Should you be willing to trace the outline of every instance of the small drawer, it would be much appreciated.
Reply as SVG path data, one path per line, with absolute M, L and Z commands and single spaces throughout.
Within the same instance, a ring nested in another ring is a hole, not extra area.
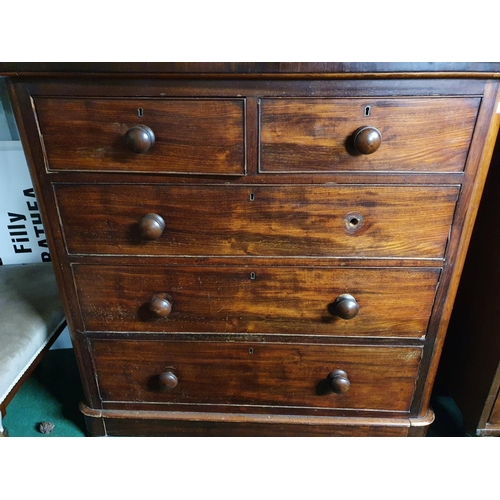
M 394 337 L 421 338 L 425 335 L 441 270 L 432 268 L 332 268 L 293 267 L 185 266 L 113 266 L 74 264 L 72 267 L 86 331 L 145 332 L 172 333 L 178 332 L 199 333 L 207 332 L 216 333 L 289 334 L 358 337 Z
M 285 98 L 264 98 L 260 100 L 260 171 L 265 173 L 280 172 L 326 172 L 349 171 L 384 172 L 461 172 L 464 168 L 481 98 L 437 98 L 347 98 L 343 99 Z
M 232 175 L 245 175 L 245 164 L 244 99 L 124 99 L 35 97 L 35 106 L 48 169 L 54 171 L 66 170 L 209 174 Z
M 268 186 L 220 185 L 216 186 L 174 185 L 55 184 L 54 189 L 68 253 L 75 255 L 96 254 L 119 255 L 206 256 L 238 257 L 275 256 L 397 258 L 443 258 L 459 191 L 459 186 L 326 186 L 304 185 Z
M 200 404 L 250 406 L 258 405 L 398 411 L 405 412 L 409 410 L 414 390 L 422 349 L 418 347 L 270 344 L 239 342 L 232 343 L 206 342 L 118 340 L 92 339 L 91 346 L 102 402 L 134 402 L 194 405 Z

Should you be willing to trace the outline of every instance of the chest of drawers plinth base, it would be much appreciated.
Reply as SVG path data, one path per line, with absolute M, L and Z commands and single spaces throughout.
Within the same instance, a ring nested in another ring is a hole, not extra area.
M 425 435 L 429 425 L 434 421 L 434 414 L 431 409 L 425 417 L 415 419 L 343 417 L 324 417 L 246 413 L 206 413 L 103 410 L 93 410 L 82 404 L 80 408 L 84 416 L 89 434 L 95 436 L 139 436 L 178 437 L 182 436 L 199 437 L 209 436 L 214 437 L 351 437 L 420 437 Z

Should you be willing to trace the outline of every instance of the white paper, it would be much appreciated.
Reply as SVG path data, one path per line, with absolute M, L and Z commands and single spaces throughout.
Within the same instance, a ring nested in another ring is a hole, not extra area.
M 50 262 L 50 255 L 38 205 L 22 147 L 20 141 L 0 141 L 0 255 L 1 263 L 5 265 L 41 262 Z

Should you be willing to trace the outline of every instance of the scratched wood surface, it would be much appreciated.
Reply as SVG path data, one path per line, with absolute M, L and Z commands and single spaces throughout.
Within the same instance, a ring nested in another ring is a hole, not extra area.
M 245 168 L 244 99 L 120 99 L 87 99 L 38 97 L 34 101 L 49 169 L 54 170 L 92 170 L 105 171 L 206 173 L 243 175 Z M 155 143 L 147 153 L 137 154 L 127 149 L 125 138 L 127 130 L 138 125 L 147 125 L 155 134 Z M 139 107 L 142 111 L 142 116 L 138 116 Z
M 141 185 L 90 185 L 56 184 L 54 188 L 68 251 L 72 254 L 246 256 L 314 256 L 439 258 L 443 257 L 459 190 L 458 186 L 260 186 L 256 185 L 242 186 L 223 185 L 215 186 Z M 160 215 L 165 221 L 165 231 L 158 241 L 142 241 L 138 231 L 138 225 L 142 217 L 151 212 Z
M 260 103 L 260 171 L 265 172 L 325 172 L 338 170 L 349 171 L 407 171 L 454 172 L 463 170 L 480 102 L 480 98 L 425 98 L 387 99 L 365 98 L 361 99 L 262 99 Z M 382 143 L 375 153 L 368 155 L 356 154 L 349 142 L 354 130 L 364 126 L 376 127 L 382 135 Z
M 12 77 L 8 84 L 31 171 L 84 386 L 89 432 L 98 435 L 214 434 L 253 435 L 423 435 L 432 419 L 428 401 L 461 268 L 498 125 L 498 75 L 475 73 L 472 65 L 466 74 L 435 73 L 355 73 L 391 69 L 387 66 L 283 63 L 276 66 L 236 64 L 178 65 L 109 68 L 111 72 L 130 70 L 130 74 L 89 74 L 91 67 L 73 66 L 86 76 L 63 73 L 71 68 L 54 68 L 55 73 Z M 379 150 L 367 157 L 354 153 L 351 135 L 360 125 L 379 128 L 382 140 Z M 126 150 L 125 133 L 137 124 L 152 128 L 156 144 L 140 155 Z M 347 370 L 352 388 L 343 395 L 320 393 L 330 371 L 338 368 Z M 143 241 L 137 227 L 148 212 L 165 219 L 165 230 L 157 241 Z M 359 313 L 347 321 L 335 316 L 332 301 L 349 292 L 359 306 Z M 173 308 L 167 317 L 151 317 L 151 296 L 161 292 L 170 294 Z M 179 383 L 173 392 L 158 391 L 159 375 L 175 364 Z M 313 426 L 314 416 L 327 417 L 320 426 Z M 263 422 L 279 416 L 279 427 Z M 268 79 L 258 71 L 274 72 Z M 218 74 L 203 74 L 207 67 Z
M 94 265 L 74 265 L 73 270 L 85 327 L 90 331 L 117 331 L 263 333 L 303 334 L 355 336 L 379 336 L 420 338 L 425 334 L 440 273 L 439 269 L 332 268 L 204 266 L 189 267 Z M 345 293 L 353 295 L 360 307 L 357 317 L 347 320 L 331 314 L 328 309 L 337 297 Z M 156 318 L 149 310 L 149 303 L 156 293 L 168 293 L 173 299 L 172 313 L 166 318 Z
M 354 408 L 407 411 L 413 394 L 414 382 L 421 355 L 421 347 L 341 346 L 233 343 L 202 342 L 120 341 L 92 340 L 92 349 L 102 400 L 201 403 L 220 403 L 232 405 L 250 405 L 255 404 Z M 326 379 L 333 369 L 343 369 L 348 375 L 351 385 L 346 393 L 339 395 L 328 389 Z M 158 376 L 167 370 L 175 373 L 178 379 L 178 386 L 168 391 L 159 387 Z

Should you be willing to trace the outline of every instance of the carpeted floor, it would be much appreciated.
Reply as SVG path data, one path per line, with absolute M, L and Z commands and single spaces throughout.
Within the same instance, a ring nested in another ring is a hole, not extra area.
M 3 420 L 4 426 L 8 431 L 10 437 L 85 437 L 85 429 L 83 417 L 77 407 L 83 396 L 83 392 L 75 360 L 73 349 L 50 350 L 35 370 L 30 378 L 26 381 L 8 406 L 6 415 Z M 55 428 L 48 434 L 41 434 L 38 430 L 39 423 L 47 421 L 53 423 Z
M 7 413 L 3 421 L 11 437 L 85 437 L 85 428 L 83 418 L 78 408 L 78 404 L 82 400 L 83 392 L 73 351 L 72 349 L 57 349 L 50 351 L 18 393 L 7 408 Z M 459 410 L 449 396 L 441 388 L 436 388 L 432 398 L 432 405 L 437 417 L 428 432 L 428 437 L 455 437 L 466 436 L 462 426 L 462 418 Z M 39 424 L 45 420 L 54 424 L 53 430 L 48 434 L 43 434 L 38 431 Z

